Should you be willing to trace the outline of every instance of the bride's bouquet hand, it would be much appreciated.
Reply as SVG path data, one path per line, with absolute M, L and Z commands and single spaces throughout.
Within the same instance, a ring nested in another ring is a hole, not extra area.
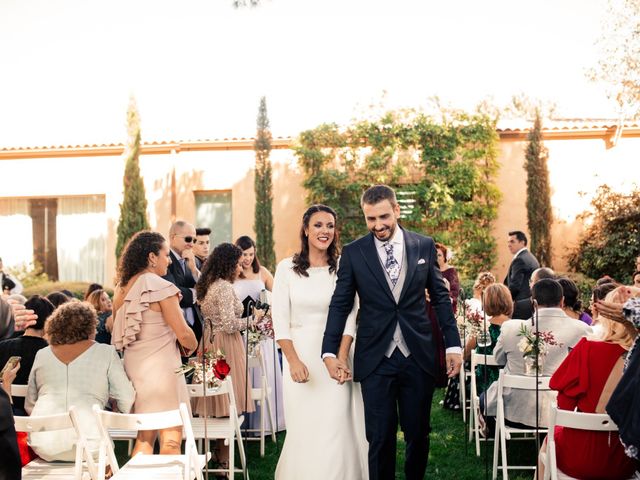
M 301 360 L 296 360 L 292 362 L 291 361 L 289 366 L 290 370 L 290 374 L 293 381 L 297 383 L 306 383 L 309 379 L 309 372 L 306 366 Z

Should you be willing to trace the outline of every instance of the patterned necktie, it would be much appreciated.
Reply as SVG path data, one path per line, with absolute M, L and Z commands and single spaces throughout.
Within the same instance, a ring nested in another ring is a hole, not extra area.
M 384 246 L 387 257 L 385 265 L 385 268 L 389 276 L 394 287 L 398 280 L 400 273 L 400 266 L 398 262 L 395 258 L 393 252 L 393 244 L 386 242 Z

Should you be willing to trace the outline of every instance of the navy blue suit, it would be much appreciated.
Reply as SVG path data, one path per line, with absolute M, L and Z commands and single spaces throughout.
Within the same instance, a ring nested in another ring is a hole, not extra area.
M 331 302 L 321 352 L 337 354 L 347 317 L 353 306 L 355 294 L 359 296 L 360 307 L 354 358 L 354 380 L 361 382 L 365 409 L 365 418 L 369 448 L 369 479 L 395 479 L 395 448 L 398 417 L 407 442 L 405 473 L 407 479 L 422 479 L 426 470 L 429 444 L 429 419 L 436 367 L 436 346 L 426 308 L 425 289 L 429 291 L 432 306 L 443 332 L 446 347 L 460 346 L 460 340 L 448 292 L 437 264 L 435 244 L 432 239 L 403 229 L 406 258 L 406 276 L 397 304 L 390 289 L 371 233 L 343 247 L 336 286 Z M 397 348 L 389 358 L 384 355 L 391 343 L 397 323 L 399 324 L 406 344 L 411 354 L 406 358 Z

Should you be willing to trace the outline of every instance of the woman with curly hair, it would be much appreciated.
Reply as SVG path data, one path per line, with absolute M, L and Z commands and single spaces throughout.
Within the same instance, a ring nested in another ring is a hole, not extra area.
M 169 246 L 161 234 L 149 231 L 141 231 L 133 236 L 123 250 L 118 269 L 118 283 L 115 289 L 113 305 L 114 323 L 112 333 L 112 342 L 118 350 L 124 351 L 124 367 L 136 390 L 137 395 L 133 409 L 135 413 L 150 413 L 177 409 L 180 403 L 189 403 L 189 397 L 184 376 L 175 375 L 175 370 L 181 366 L 178 344 L 187 352 L 195 351 L 197 344 L 196 337 L 185 321 L 179 305 L 179 291 L 177 287 L 163 278 L 171 261 Z M 182 427 L 175 427 L 159 431 L 161 454 L 180 454 Z M 152 454 L 157 431 L 139 431 L 132 455 L 139 453 Z
M 205 321 L 203 337 L 205 351 L 215 352 L 219 349 L 223 352 L 230 367 L 238 413 L 255 411 L 253 400 L 247 398 L 248 394 L 246 387 L 246 364 L 244 343 L 240 332 L 247 327 L 246 319 L 242 318 L 243 306 L 236 294 L 232 285 L 242 270 L 242 249 L 230 243 L 222 243 L 216 246 L 206 261 L 195 287 L 198 301 Z M 229 416 L 229 402 L 220 396 L 196 399 L 194 409 L 200 415 L 219 417 Z M 223 441 L 218 441 L 218 462 L 225 463 L 228 459 L 228 448 L 223 447 Z
M 94 403 L 104 407 L 111 398 L 115 399 L 119 410 L 127 414 L 131 409 L 135 395 L 135 391 L 123 368 L 122 363 L 113 346 L 94 342 L 97 320 L 95 309 L 91 305 L 81 302 L 69 302 L 58 307 L 45 323 L 45 333 L 50 345 L 37 352 L 29 378 L 25 409 L 31 415 L 49 415 L 67 412 L 70 405 L 75 406 L 90 452 L 97 452 L 100 436 L 92 410 Z M 29 443 L 38 456 L 48 461 L 73 461 L 75 457 L 75 434 L 71 430 L 65 431 L 31 433 Z
M 356 480 L 367 478 L 367 445 L 365 437 L 363 404 L 358 384 L 344 381 L 351 380 L 351 373 L 341 370 L 341 386 L 328 376 L 320 354 L 329 306 L 337 278 L 338 256 L 338 233 L 336 229 L 337 216 L 334 210 L 324 205 L 312 205 L 303 215 L 300 233 L 300 251 L 290 258 L 284 259 L 278 264 L 274 280 L 272 307 L 275 337 L 285 356 L 283 385 L 285 417 L 287 425 L 287 434 L 275 473 L 276 480 L 304 478 L 340 479 L 345 478 Z M 346 364 L 352 364 L 348 359 L 355 332 L 356 303 L 343 332 L 337 357 Z

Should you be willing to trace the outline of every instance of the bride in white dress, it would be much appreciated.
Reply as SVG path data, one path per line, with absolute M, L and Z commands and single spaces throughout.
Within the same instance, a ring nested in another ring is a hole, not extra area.
M 368 479 L 367 462 L 368 445 L 365 438 L 364 413 L 359 386 L 350 381 L 340 385 L 329 377 L 321 357 L 321 347 L 329 305 L 336 282 L 337 255 L 336 213 L 325 205 L 314 205 L 305 212 L 301 232 L 301 252 L 280 262 L 276 271 L 273 288 L 272 307 L 275 335 L 285 357 L 283 362 L 284 404 L 287 433 L 275 474 L 275 480 L 361 480 Z M 355 306 L 343 333 L 338 358 L 347 362 L 355 330 Z M 344 371 L 345 379 L 351 379 L 350 373 Z

